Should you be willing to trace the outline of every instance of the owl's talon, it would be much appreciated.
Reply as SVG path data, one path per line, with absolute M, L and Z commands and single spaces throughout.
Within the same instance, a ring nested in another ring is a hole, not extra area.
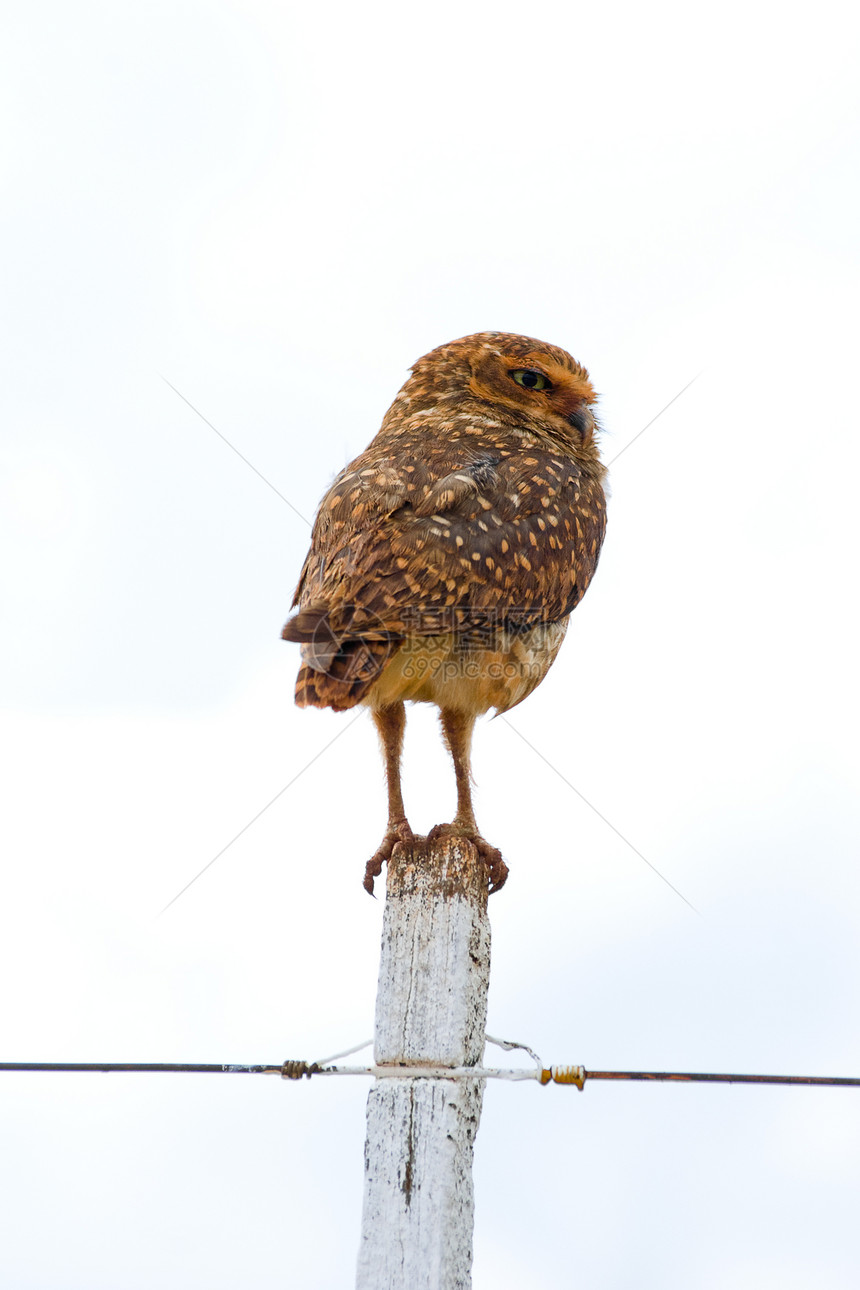
M 403 820 L 388 825 L 381 845 L 371 858 L 366 865 L 363 886 L 370 896 L 374 894 L 374 880 L 381 874 L 383 865 L 390 859 L 395 846 L 399 843 L 411 844 L 414 840 L 414 835 L 407 821 Z
M 500 850 L 487 843 L 484 839 L 479 837 L 474 840 L 480 854 L 487 868 L 489 881 L 489 894 L 496 892 L 504 886 L 509 874 L 509 869 L 502 856 Z

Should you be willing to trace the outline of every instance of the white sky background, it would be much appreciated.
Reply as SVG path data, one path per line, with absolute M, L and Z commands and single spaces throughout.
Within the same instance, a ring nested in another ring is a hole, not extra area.
M 383 779 L 370 722 L 293 708 L 296 650 L 278 639 L 308 540 L 308 527 L 161 379 L 162 374 L 307 518 L 334 473 L 370 440 L 413 359 L 440 343 L 481 328 L 520 331 L 569 348 L 593 373 L 612 457 L 698 372 L 702 376 L 616 462 L 604 559 L 551 676 L 510 720 L 578 790 L 576 794 L 500 720 L 482 725 L 475 743 L 479 822 L 511 863 L 510 883 L 491 903 L 494 939 L 489 1031 L 529 1042 L 550 1062 L 637 1068 L 860 1074 L 856 686 L 857 20 L 844 4 L 688 6 L 176 4 L 32 4 L 8 19 L 2 42 L 2 609 L 2 1059 L 268 1062 L 325 1055 L 371 1034 L 381 911 L 359 884 L 385 823 Z M 490 1085 L 476 1151 L 475 1290 L 548 1284 L 705 1290 L 856 1286 L 860 1092 L 593 1084 L 585 1090 Z M 18 1290 L 103 1290 L 269 1283 L 321 1290 L 351 1285 L 358 1240 L 366 1082 L 197 1077 L 0 1076 L 0 1283 Z M 407 735 L 406 806 L 418 830 L 452 815 L 454 783 L 430 710 L 413 710 Z M 159 910 L 320 752 L 321 756 L 161 918 Z M 698 908 L 697 917 L 582 800 L 581 793 Z

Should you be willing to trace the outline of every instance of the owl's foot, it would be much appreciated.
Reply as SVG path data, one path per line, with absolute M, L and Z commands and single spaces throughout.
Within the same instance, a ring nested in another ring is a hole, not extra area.
M 510 871 L 502 857 L 500 850 L 490 845 L 475 829 L 455 823 L 435 825 L 427 835 L 428 842 L 444 837 L 463 837 L 472 842 L 487 869 L 490 894 L 497 891 L 504 885 Z
M 383 865 L 390 859 L 395 846 L 401 842 L 408 845 L 414 843 L 414 835 L 406 819 L 389 821 L 382 843 L 366 865 L 363 886 L 368 893 L 374 895 L 374 879 L 381 874 Z

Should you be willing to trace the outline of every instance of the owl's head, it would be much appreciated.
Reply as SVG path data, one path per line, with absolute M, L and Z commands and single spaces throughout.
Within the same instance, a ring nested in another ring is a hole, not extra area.
M 410 396 L 410 402 L 430 396 L 434 401 L 479 403 L 492 408 L 497 417 L 547 434 L 574 449 L 591 447 L 599 427 L 592 410 L 597 398 L 586 369 L 564 350 L 529 337 L 499 332 L 482 332 L 462 338 L 430 352 L 415 363 L 403 393 Z

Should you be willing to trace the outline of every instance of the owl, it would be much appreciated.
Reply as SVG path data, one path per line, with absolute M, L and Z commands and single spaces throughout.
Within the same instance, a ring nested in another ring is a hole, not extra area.
M 597 447 L 596 396 L 586 370 L 563 349 L 520 335 L 484 331 L 443 345 L 418 360 L 367 449 L 338 475 L 321 502 L 283 639 L 302 645 L 295 703 L 341 711 L 363 704 L 369 707 L 381 740 L 387 782 L 388 822 L 382 844 L 366 866 L 364 885 L 369 891 L 396 844 L 414 841 L 404 808 L 400 772 L 406 701 L 436 704 L 456 779 L 457 809 L 452 822 L 431 829 L 430 838 L 451 834 L 471 840 L 486 865 L 490 891 L 501 888 L 509 872 L 499 851 L 479 833 L 472 804 L 470 752 L 475 719 L 492 708 L 503 713 L 523 701 L 543 679 L 561 647 L 570 616 L 595 573 L 605 529 L 604 469 Z

